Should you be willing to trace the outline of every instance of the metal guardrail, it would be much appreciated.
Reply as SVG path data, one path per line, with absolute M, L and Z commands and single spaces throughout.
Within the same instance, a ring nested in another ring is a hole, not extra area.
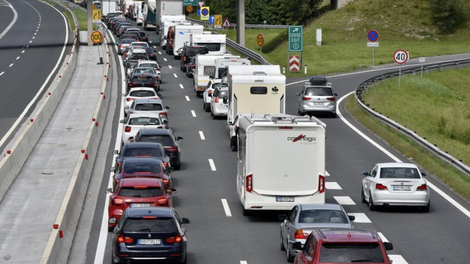
M 416 143 L 420 145 L 448 164 L 453 166 L 460 171 L 470 177 L 470 167 L 462 162 L 462 161 L 442 150 L 436 145 L 431 143 L 424 138 L 418 135 L 417 133 L 379 113 L 370 108 L 368 104 L 363 100 L 362 96 L 363 92 L 372 87 L 376 83 L 385 79 L 399 76 L 399 71 L 395 71 L 386 74 L 382 74 L 369 79 L 360 84 L 356 89 L 355 95 L 356 101 L 359 105 L 359 106 L 382 122 L 399 132 L 409 137 Z M 462 65 L 470 66 L 470 59 L 463 59 L 459 60 L 435 63 L 423 65 L 423 71 L 425 71 L 455 67 L 459 68 Z M 421 72 L 421 65 L 418 66 L 405 69 L 407 70 L 402 70 L 402 75 L 407 74 L 415 74 Z
M 227 41 L 227 45 L 239 52 L 245 55 L 249 58 L 254 60 L 264 65 L 268 65 L 272 64 L 270 63 L 261 55 L 241 45 L 240 45 L 234 41 L 227 38 L 226 41 Z M 205 27 L 206 27 L 210 24 L 208 22 L 204 22 L 197 20 L 189 18 L 186 18 L 190 21 L 194 23 L 201 24 Z

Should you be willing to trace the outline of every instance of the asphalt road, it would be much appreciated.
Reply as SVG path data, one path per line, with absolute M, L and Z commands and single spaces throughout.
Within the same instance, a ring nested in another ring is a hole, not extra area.
M 18 118 L 24 114 L 30 113 L 39 99 L 56 71 L 59 64 L 68 50 L 66 43 L 70 44 L 71 35 L 64 16 L 54 8 L 49 5 L 37 0 L 6 1 L 0 0 L 0 81 L 1 85 L 0 92 L 0 141 L 7 133 Z
M 157 47 L 161 54 L 157 59 L 163 67 L 162 99 L 170 108 L 170 124 L 182 138 L 182 170 L 173 172 L 173 183 L 178 192 L 174 197 L 174 205 L 181 217 L 188 217 L 192 223 L 186 226 L 188 233 L 188 263 L 286 263 L 285 253 L 279 250 L 279 227 L 278 212 L 264 212 L 247 217 L 242 216 L 242 209 L 236 193 L 236 153 L 230 150 L 225 119 L 214 120 L 202 109 L 202 99 L 197 97 L 191 86 L 192 80 L 179 70 L 179 62 Z M 356 215 L 355 228 L 376 230 L 394 245 L 394 251 L 388 251 L 395 263 L 427 264 L 432 263 L 468 263 L 470 252 L 468 248 L 470 205 L 429 175 L 427 179 L 432 186 L 431 211 L 427 214 L 413 208 L 399 207 L 370 212 L 367 206 L 361 203 L 360 194 L 361 173 L 370 169 L 375 163 L 399 160 L 408 160 L 354 121 L 345 111 L 341 100 L 339 108 L 341 114 L 336 119 L 320 117 L 327 125 L 327 135 L 326 168 L 330 175 L 327 180 L 326 202 L 341 203 L 348 213 Z M 355 89 L 357 85 L 366 79 L 391 70 L 378 68 L 369 71 L 328 77 L 341 99 Z M 99 198 L 85 263 L 93 263 L 98 246 L 99 228 L 103 214 L 103 204 L 106 196 L 102 194 Z M 301 89 L 303 78 L 289 78 L 287 92 L 287 113 L 296 114 L 297 93 Z M 103 260 L 94 263 L 110 263 L 111 245 L 111 234 L 108 233 Z M 150 41 L 157 43 L 155 32 L 150 31 Z M 101 186 L 100 194 L 107 187 L 106 177 Z M 450 202 L 449 198 L 461 206 L 461 211 Z M 223 206 L 224 200 L 228 203 L 229 216 Z M 215 163 L 215 170 L 211 169 L 210 159 Z M 110 154 L 107 158 L 108 165 L 113 158 Z M 457 56 L 427 60 L 443 60 Z M 346 124 L 350 122 L 354 129 Z M 117 107 L 115 114 L 120 114 Z M 446 198 L 437 192 L 442 192 Z

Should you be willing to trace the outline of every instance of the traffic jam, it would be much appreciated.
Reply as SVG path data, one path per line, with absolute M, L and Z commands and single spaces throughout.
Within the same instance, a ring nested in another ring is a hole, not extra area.
M 312 114 L 322 112 L 336 119 L 336 94 L 325 76 L 311 76 L 298 95 L 298 115 L 286 115 L 286 77 L 281 72 L 279 65 L 252 65 L 250 60 L 227 52 L 226 36 L 207 33 L 202 26 L 193 24 L 180 15 L 161 15 L 159 25 L 155 25 L 161 46 L 167 53 L 180 61 L 180 69 L 192 82 L 194 92 L 201 101 L 202 108 L 215 119 L 226 119 L 231 150 L 237 153 L 238 166 L 237 170 L 236 191 L 245 216 L 279 210 L 280 228 L 271 232 L 279 233 L 279 248 L 283 251 L 288 262 L 303 263 L 393 263 L 387 254 L 394 246 L 376 231 L 354 229 L 355 215 L 349 215 L 340 204 L 325 203 L 326 178 L 328 174 L 325 167 L 326 124 Z M 115 35 L 118 54 L 122 57 L 126 87 L 123 94 L 122 145 L 121 149 L 115 151 L 115 165 L 110 170 L 113 175 L 113 186 L 107 190 L 109 196 L 108 219 L 108 230 L 112 235 L 112 263 L 132 263 L 142 261 L 188 263 L 186 228 L 190 219 L 179 216 L 173 205 L 173 198 L 178 192 L 172 184 L 172 175 L 181 169 L 181 147 L 183 140 L 172 128 L 169 113 L 173 110 L 161 99 L 163 78 L 156 48 L 150 45 L 147 31 L 128 20 L 135 20 L 139 26 L 139 16 L 121 12 L 112 12 L 104 20 L 109 31 Z M 367 172 L 363 172 L 361 198 L 371 211 L 381 206 L 416 206 L 417 210 L 430 212 L 430 193 L 423 174 L 416 165 L 405 163 L 378 163 Z M 283 150 L 283 163 L 277 162 L 278 148 Z M 282 164 L 304 164 L 293 168 Z M 146 24 L 145 29 L 154 26 Z

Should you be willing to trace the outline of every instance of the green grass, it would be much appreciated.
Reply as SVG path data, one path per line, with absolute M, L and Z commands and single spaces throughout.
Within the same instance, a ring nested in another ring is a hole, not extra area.
M 86 31 L 87 29 L 87 13 L 80 9 L 73 9 L 73 11 L 75 14 L 79 23 L 79 29 L 82 31 Z M 73 19 L 72 22 L 70 23 L 73 23 Z
M 470 82 L 470 68 L 465 68 L 460 70 L 451 70 L 426 74 L 422 80 L 420 76 L 403 76 L 401 82 L 402 86 L 398 87 L 397 79 L 393 80 L 388 80 L 370 89 L 363 97 L 366 103 L 377 111 L 414 131 L 419 135 L 426 138 L 430 142 L 437 145 L 441 150 L 447 151 L 451 155 L 461 160 L 468 165 L 470 161 L 469 143 L 470 129 L 470 94 L 467 89 Z M 422 148 L 411 140 L 370 116 L 357 105 L 352 96 L 347 101 L 345 106 L 348 112 L 362 124 L 404 155 L 426 169 L 430 173 L 466 199 L 470 199 L 470 178 L 432 155 L 430 152 L 425 153 Z

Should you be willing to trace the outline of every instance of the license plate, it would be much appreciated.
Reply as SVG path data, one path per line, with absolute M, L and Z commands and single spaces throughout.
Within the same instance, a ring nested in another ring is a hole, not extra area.
M 411 191 L 411 186 L 409 185 L 393 185 L 393 190 L 396 191 Z
M 313 102 L 313 105 L 324 105 L 324 103 L 322 102 Z
M 287 197 L 283 196 L 281 197 L 277 196 L 276 198 L 276 202 L 294 202 L 295 200 L 295 198 L 293 197 Z
M 135 203 L 131 204 L 131 207 L 150 207 L 151 204 L 149 203 Z
M 161 244 L 161 240 L 159 239 L 138 239 L 138 244 L 143 245 L 157 245 Z

